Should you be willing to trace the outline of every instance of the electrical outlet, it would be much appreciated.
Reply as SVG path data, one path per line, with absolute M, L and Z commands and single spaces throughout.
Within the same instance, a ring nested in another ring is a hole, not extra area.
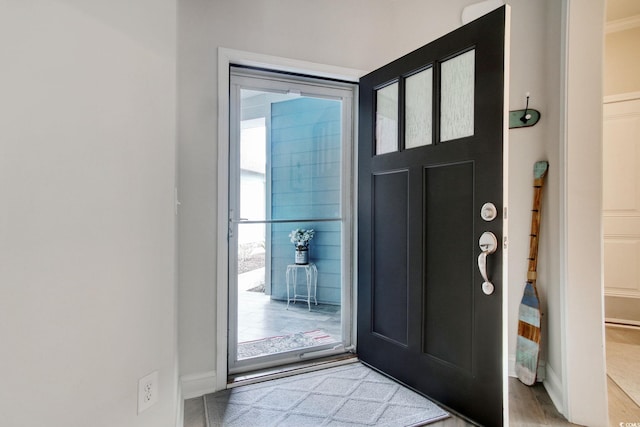
M 155 371 L 140 379 L 138 385 L 138 415 L 157 402 L 158 398 L 158 371 Z

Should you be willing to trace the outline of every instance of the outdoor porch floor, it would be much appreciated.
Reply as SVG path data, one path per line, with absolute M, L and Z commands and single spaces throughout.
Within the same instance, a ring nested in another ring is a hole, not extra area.
M 238 342 L 243 342 L 316 330 L 322 330 L 338 342 L 342 342 L 341 319 L 341 307 L 337 305 L 320 304 L 315 305 L 312 300 L 310 312 L 306 301 L 299 300 L 295 303 L 290 303 L 287 310 L 287 301 L 273 300 L 262 292 L 250 291 L 256 284 L 250 273 L 253 273 L 253 277 L 260 276 L 259 272 L 252 272 L 239 275 L 238 304 Z

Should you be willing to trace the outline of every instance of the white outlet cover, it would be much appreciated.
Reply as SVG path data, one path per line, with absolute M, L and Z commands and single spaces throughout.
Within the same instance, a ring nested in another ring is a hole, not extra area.
M 159 379 L 158 371 L 154 371 L 139 380 L 138 387 L 138 415 L 156 403 L 158 399 L 159 390 L 158 377 Z

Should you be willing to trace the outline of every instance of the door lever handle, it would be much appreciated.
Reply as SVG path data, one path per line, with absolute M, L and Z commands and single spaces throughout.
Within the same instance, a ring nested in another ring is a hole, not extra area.
M 479 246 L 482 251 L 478 257 L 478 267 L 484 281 L 482 285 L 482 289 L 485 294 L 489 295 L 493 293 L 495 288 L 489 279 L 487 273 L 487 256 L 493 253 L 497 250 L 497 244 L 498 244 L 496 236 L 491 232 L 484 232 L 479 239 Z

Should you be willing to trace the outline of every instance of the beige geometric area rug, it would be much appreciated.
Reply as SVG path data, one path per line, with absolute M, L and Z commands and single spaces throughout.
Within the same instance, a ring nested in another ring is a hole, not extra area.
M 230 389 L 205 396 L 205 409 L 209 427 L 313 427 L 317 426 L 354 427 L 374 426 L 379 427 L 398 427 L 421 426 L 449 417 L 449 414 L 424 397 L 404 387 L 360 363 L 351 364 Z
M 612 341 L 608 341 L 606 349 L 607 367 L 607 374 L 640 408 L 640 346 Z

